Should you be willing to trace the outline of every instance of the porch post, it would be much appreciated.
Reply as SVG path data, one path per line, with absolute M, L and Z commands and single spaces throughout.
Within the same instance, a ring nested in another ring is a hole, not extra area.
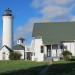
M 51 45 L 51 58 L 52 56 L 52 43 Z
M 60 49 L 60 44 L 58 44 L 58 49 Z
M 57 55 L 55 56 L 59 57 L 59 54 L 60 44 L 58 44 L 57 53 L 56 51 Z
M 44 45 L 44 56 L 46 59 L 47 55 L 47 47 L 48 46 Z

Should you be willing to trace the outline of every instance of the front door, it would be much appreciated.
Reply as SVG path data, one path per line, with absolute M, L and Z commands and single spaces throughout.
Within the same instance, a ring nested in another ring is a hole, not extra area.
M 51 45 L 47 45 L 47 57 L 51 57 Z
M 27 60 L 31 60 L 31 52 L 27 52 Z

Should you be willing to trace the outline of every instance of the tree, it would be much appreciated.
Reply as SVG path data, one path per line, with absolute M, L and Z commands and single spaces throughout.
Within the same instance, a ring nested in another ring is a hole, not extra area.
M 67 51 L 63 51 L 62 53 L 63 57 L 63 59 L 67 61 L 71 59 L 72 55 L 72 53 L 66 50 Z
M 22 56 L 21 53 L 17 52 L 10 52 L 9 59 L 12 60 L 20 60 L 21 56 Z

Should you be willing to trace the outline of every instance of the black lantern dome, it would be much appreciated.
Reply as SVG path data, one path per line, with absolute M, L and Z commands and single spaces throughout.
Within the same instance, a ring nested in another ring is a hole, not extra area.
M 12 10 L 10 10 L 9 8 L 5 10 L 3 16 L 12 16 Z
M 21 37 L 17 40 L 21 40 L 23 41 L 26 40 L 22 37 Z

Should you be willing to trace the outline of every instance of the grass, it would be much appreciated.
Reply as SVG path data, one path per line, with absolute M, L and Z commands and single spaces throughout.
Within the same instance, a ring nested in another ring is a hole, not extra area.
M 18 60 L 16 61 L 0 61 L 0 75 L 18 75 L 16 74 L 21 75 L 36 75 L 45 67 L 47 63 L 45 62 L 36 62 L 28 61 L 24 61 L 20 60 L 22 61 Z
M 49 66 L 49 68 L 46 74 L 47 75 L 75 75 L 75 61 L 71 62 L 73 61 L 60 61 L 58 62 L 53 62 L 53 64 Z
M 50 64 L 47 62 L 36 62 L 28 61 L 18 60 L 16 61 L 0 61 L 0 75 L 38 75 L 40 72 L 41 71 L 47 66 L 49 66 L 49 67 L 45 75 L 75 75 L 75 61 L 62 61 L 54 62 L 51 64 Z

